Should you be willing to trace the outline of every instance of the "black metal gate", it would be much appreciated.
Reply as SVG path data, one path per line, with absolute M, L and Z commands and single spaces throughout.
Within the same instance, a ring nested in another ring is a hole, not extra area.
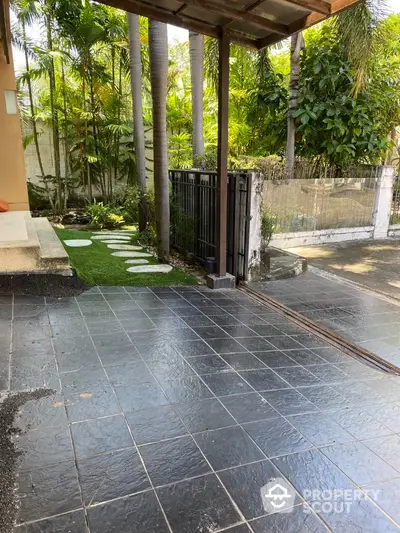
M 172 186 L 171 219 L 171 244 L 180 251 L 193 254 L 196 260 L 203 264 L 207 258 L 216 256 L 217 242 L 216 238 L 217 220 L 217 189 L 218 177 L 216 172 L 172 170 L 169 174 Z M 227 236 L 227 271 L 239 280 L 247 280 L 250 219 L 251 179 L 251 174 L 246 172 L 233 172 L 228 174 Z

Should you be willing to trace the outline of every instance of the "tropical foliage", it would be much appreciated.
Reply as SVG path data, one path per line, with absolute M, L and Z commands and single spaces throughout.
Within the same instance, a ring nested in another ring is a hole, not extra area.
M 215 167 L 217 138 L 217 110 L 218 44 L 216 40 L 191 34 L 190 41 L 167 46 L 165 27 L 150 23 L 144 18 L 130 18 L 128 27 L 127 13 L 87 0 L 12 0 L 16 20 L 13 30 L 14 42 L 24 53 L 24 69 L 17 74 L 26 144 L 34 143 L 40 170 L 40 187 L 55 210 L 62 210 L 75 194 L 84 195 L 90 204 L 95 196 L 105 203 L 122 204 L 137 195 L 132 205 L 139 206 L 138 195 L 145 201 L 144 172 L 147 176 L 147 189 L 153 190 L 152 169 L 154 165 L 156 227 L 158 235 L 164 234 L 160 257 L 167 255 L 168 228 L 161 221 L 168 213 L 168 193 L 167 168 Z M 348 163 L 383 161 L 390 150 L 400 118 L 400 14 L 384 18 L 372 7 L 380 0 L 363 0 L 359 5 L 337 18 L 306 31 L 296 54 L 295 99 L 293 95 L 293 51 L 287 43 L 273 50 L 257 52 L 235 45 L 231 46 L 229 157 L 231 167 L 238 168 L 254 162 L 255 157 L 273 155 L 284 159 L 291 142 L 297 155 L 341 166 Z M 53 166 L 50 170 L 41 152 L 41 134 L 46 127 L 51 130 Z M 153 136 L 169 149 L 153 154 Z M 289 113 L 289 92 L 292 96 Z M 168 134 L 164 136 L 165 120 Z

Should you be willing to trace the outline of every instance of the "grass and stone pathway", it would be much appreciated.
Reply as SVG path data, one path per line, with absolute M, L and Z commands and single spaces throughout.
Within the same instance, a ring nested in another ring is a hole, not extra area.
M 161 265 L 156 258 L 144 248 L 134 242 L 135 233 L 131 231 L 87 231 L 55 228 L 56 233 L 64 245 L 69 256 L 72 267 L 76 270 L 79 278 L 89 284 L 104 285 L 137 285 L 141 286 L 150 285 L 192 285 L 197 283 L 195 277 L 169 265 Z

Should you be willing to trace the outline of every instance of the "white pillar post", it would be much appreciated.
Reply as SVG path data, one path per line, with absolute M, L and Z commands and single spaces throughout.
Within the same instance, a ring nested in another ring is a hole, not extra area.
M 259 274 L 261 257 L 262 239 L 261 229 L 263 200 L 264 192 L 264 176 L 259 173 L 253 172 L 251 176 L 252 183 L 251 192 L 251 199 L 250 222 L 248 250 L 248 272 L 249 282 L 254 276 L 255 280 Z
M 393 191 L 393 186 L 395 175 L 395 167 L 388 165 L 381 166 L 380 176 L 378 181 L 375 199 L 373 215 L 373 224 L 374 228 L 373 239 L 380 239 L 387 238 L 389 229 L 391 210 Z

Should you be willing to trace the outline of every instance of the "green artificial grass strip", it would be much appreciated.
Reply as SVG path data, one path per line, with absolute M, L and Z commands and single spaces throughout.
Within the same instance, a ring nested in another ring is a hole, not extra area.
M 64 246 L 69 256 L 72 267 L 76 269 L 78 277 L 87 283 L 96 285 L 147 286 L 172 285 L 194 285 L 198 283 L 194 276 L 187 274 L 182 270 L 175 268 L 168 274 L 154 273 L 140 273 L 136 274 L 127 272 L 127 268 L 132 265 L 124 263 L 128 258 L 124 258 L 112 256 L 111 253 L 117 250 L 107 249 L 107 245 L 99 240 L 93 240 L 91 246 L 75 248 Z M 89 239 L 95 233 L 87 231 L 54 228 L 61 242 L 68 239 Z M 149 264 L 158 264 L 157 258 L 152 257 L 148 257 Z M 141 251 L 148 251 L 145 248 Z

